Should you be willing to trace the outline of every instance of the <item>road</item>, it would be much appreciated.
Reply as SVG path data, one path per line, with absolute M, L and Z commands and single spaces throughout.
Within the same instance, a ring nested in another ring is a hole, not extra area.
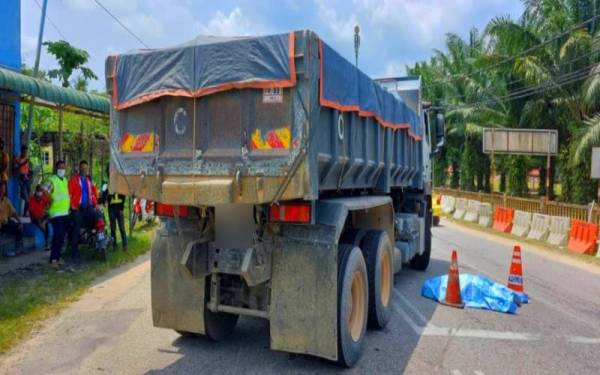
M 585 374 L 599 373 L 600 364 L 600 267 L 585 264 L 529 246 L 523 246 L 523 261 L 525 273 L 525 287 L 532 301 L 520 309 L 517 316 L 472 309 L 459 310 L 439 305 L 420 296 L 420 288 L 425 278 L 447 272 L 451 248 L 458 249 L 460 272 L 483 274 L 502 282 L 506 280 L 511 254 L 511 240 L 471 230 L 444 221 L 434 231 L 432 262 L 427 272 L 403 271 L 396 276 L 394 300 L 395 313 L 388 327 L 382 331 L 368 331 L 364 356 L 355 368 L 344 372 L 351 374 L 377 373 L 450 374 L 515 374 L 562 373 Z M 42 329 L 0 361 L 0 373 L 7 374 L 79 374 L 204 373 L 208 374 L 255 373 L 332 373 L 342 371 L 330 362 L 304 356 L 295 356 L 269 350 L 268 326 L 266 320 L 241 318 L 234 335 L 224 342 L 212 343 L 201 338 L 184 338 L 172 331 L 152 328 L 150 311 L 149 262 L 145 257 L 99 281 L 80 299 L 58 316 L 48 321 Z

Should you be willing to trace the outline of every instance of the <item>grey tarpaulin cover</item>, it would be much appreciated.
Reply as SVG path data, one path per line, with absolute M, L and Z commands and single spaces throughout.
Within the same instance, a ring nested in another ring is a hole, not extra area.
M 249 88 L 283 88 L 296 86 L 295 55 L 295 33 L 253 37 L 222 37 L 200 36 L 185 44 L 171 48 L 139 50 L 116 56 L 112 77 L 113 81 L 113 107 L 120 110 L 164 96 L 199 97 L 227 90 Z M 357 112 L 359 116 L 373 118 L 382 126 L 395 129 L 403 129 L 415 140 L 420 140 L 424 131 L 420 118 L 402 99 L 394 96 L 322 41 L 320 47 L 320 105 L 338 110 Z
M 257 37 L 246 37 L 230 38 L 201 36 L 183 45 L 171 48 L 152 50 L 139 50 L 117 56 L 113 78 L 113 105 L 118 109 L 123 109 L 133 105 L 140 104 L 165 95 L 197 97 L 231 89 L 254 88 L 291 87 L 295 85 L 294 48 L 294 33 Z

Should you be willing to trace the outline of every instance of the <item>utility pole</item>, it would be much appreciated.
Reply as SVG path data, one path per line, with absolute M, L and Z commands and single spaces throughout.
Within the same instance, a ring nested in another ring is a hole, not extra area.
M 356 25 L 354 29 L 354 40 L 355 60 L 355 66 L 358 67 L 358 58 L 360 43 L 360 29 L 359 25 Z
M 41 47 L 43 42 L 43 38 L 45 22 L 47 6 L 47 0 L 43 0 L 40 22 L 40 26 L 38 36 L 38 40 L 36 52 L 36 56 L 34 66 L 33 74 L 36 79 L 39 69 L 39 63 L 40 59 Z M 32 120 L 33 114 L 34 99 L 35 98 L 31 97 L 28 115 L 28 126 L 26 136 L 26 140 L 25 144 L 29 144 L 31 138 L 33 122 Z

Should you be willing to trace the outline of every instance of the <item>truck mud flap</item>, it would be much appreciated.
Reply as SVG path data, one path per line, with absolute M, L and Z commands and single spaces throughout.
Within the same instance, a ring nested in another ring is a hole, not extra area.
M 181 231 L 179 236 L 173 220 L 161 221 L 161 226 L 156 232 L 151 251 L 151 287 L 152 313 L 154 326 L 188 332 L 205 334 L 204 321 L 206 265 L 207 250 L 203 244 L 195 244 L 198 234 L 193 223 L 188 223 L 184 220 L 180 220 Z
M 276 237 L 273 253 L 270 318 L 271 349 L 312 355 L 337 361 L 337 250 L 335 226 L 320 226 L 284 225 L 281 229 L 281 236 Z

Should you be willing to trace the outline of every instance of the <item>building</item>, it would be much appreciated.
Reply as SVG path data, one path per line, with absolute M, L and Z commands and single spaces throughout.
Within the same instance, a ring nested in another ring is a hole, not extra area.
M 2 38 L 0 45 L 0 67 L 11 70 L 16 72 L 20 72 L 21 64 L 21 43 L 20 0 L 3 0 L 0 15 L 0 34 Z M 16 92 L 0 88 L 0 136 L 5 142 L 5 149 L 10 154 L 11 159 L 18 155 L 20 147 L 20 95 Z M 17 189 L 16 182 L 12 177 L 9 181 L 9 197 L 15 205 L 17 201 Z

